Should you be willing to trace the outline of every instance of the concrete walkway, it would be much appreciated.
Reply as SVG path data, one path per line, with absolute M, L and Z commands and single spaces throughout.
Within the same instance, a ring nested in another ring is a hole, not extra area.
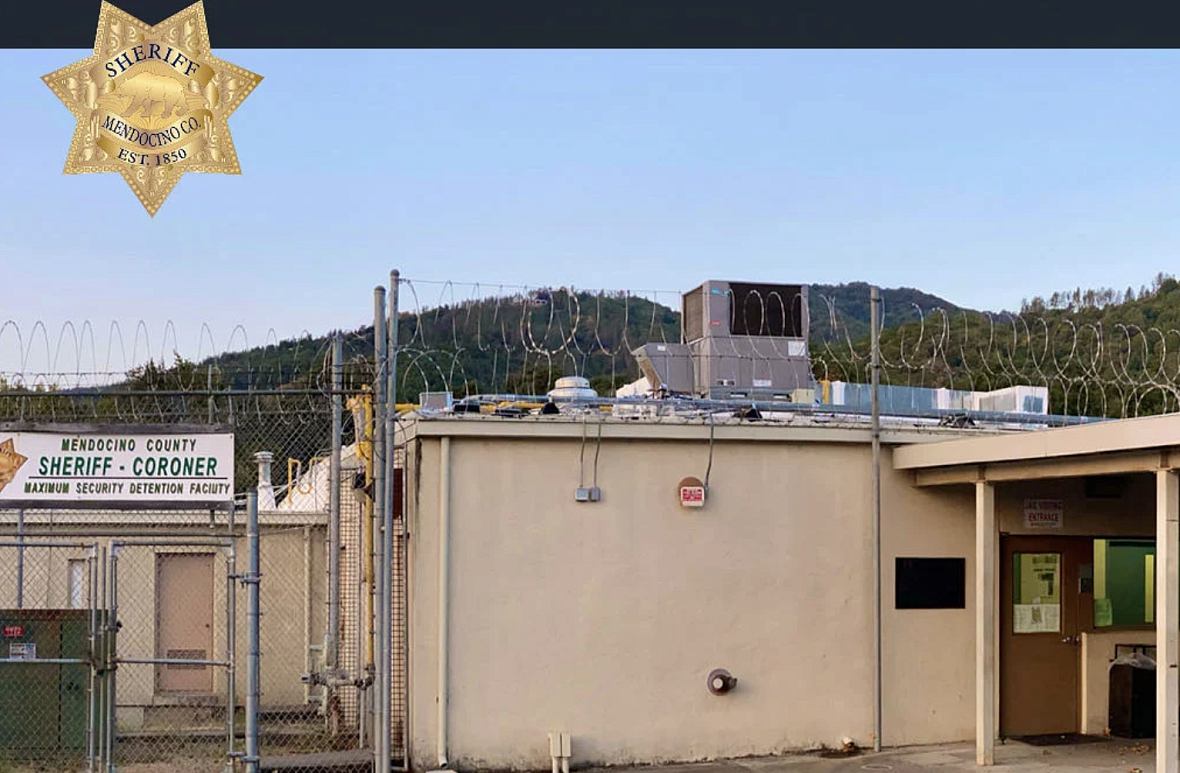
M 816 754 L 807 754 L 637 768 L 611 768 L 610 773 L 760 773 L 960 773 L 965 770 L 983 773 L 988 769 L 976 767 L 974 747 L 971 743 L 886 750 L 879 754 L 863 752 L 853 757 L 824 758 Z M 995 773 L 1155 773 L 1154 742 L 1148 739 L 1143 741 L 1121 740 L 1104 740 L 1068 746 L 1035 746 L 1015 741 L 996 744 Z

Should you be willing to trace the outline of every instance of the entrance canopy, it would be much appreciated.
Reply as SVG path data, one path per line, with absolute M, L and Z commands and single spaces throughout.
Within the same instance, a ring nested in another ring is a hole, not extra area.
M 1170 468 L 1172 453 L 1180 467 L 1180 414 L 1174 414 L 1080 425 L 1069 427 L 965 438 L 928 444 L 913 444 L 897 448 L 892 456 L 894 469 L 913 471 L 918 486 L 972 483 L 982 480 L 993 482 L 1155 471 Z
M 1180 689 L 1177 678 L 1180 599 L 1180 483 L 1180 415 L 1166 415 L 1080 425 L 1071 427 L 898 446 L 891 454 L 894 470 L 912 474 L 915 486 L 973 485 L 975 489 L 976 743 L 977 765 L 993 765 L 998 716 L 997 679 L 1000 575 L 999 526 L 996 510 L 996 484 L 1011 482 L 1139 473 L 1155 476 L 1155 517 L 1156 733 L 1157 773 L 1180 773 Z

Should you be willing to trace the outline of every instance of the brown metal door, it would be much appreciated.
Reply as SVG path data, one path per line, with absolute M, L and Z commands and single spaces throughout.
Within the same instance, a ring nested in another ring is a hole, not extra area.
M 182 659 L 209 660 L 212 654 L 213 589 L 213 556 L 209 554 L 162 554 L 156 555 L 156 657 L 169 660 Z M 212 669 L 203 665 L 172 664 L 156 666 L 156 688 L 161 692 L 212 693 Z
M 1084 604 L 1079 579 L 1081 566 L 1092 562 L 1092 540 L 1085 538 L 1053 537 L 1006 537 L 1002 540 L 1000 639 L 1000 734 L 1004 737 L 1074 733 L 1079 731 L 1080 697 L 1080 630 L 1089 626 L 1090 611 Z

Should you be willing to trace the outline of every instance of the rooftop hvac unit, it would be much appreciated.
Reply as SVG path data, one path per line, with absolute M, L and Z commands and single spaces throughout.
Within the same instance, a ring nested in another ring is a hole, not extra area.
M 811 386 L 812 378 L 807 339 L 809 327 L 808 288 L 804 285 L 766 284 L 710 280 L 682 296 L 683 342 L 679 344 L 649 343 L 633 351 L 642 373 L 653 389 L 675 394 L 688 394 L 718 398 L 773 400 Z
M 806 339 L 809 328 L 808 295 L 806 285 L 796 285 L 732 282 L 709 280 L 682 297 L 682 317 L 685 343 L 692 343 L 706 337 L 746 336 L 764 338 Z

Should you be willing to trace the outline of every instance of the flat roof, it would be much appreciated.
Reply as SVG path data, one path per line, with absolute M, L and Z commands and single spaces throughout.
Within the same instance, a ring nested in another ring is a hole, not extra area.
M 428 437 L 492 437 L 530 439 L 580 439 L 584 433 L 596 437 L 600 426 L 603 439 L 693 440 L 708 439 L 711 424 L 707 419 L 678 417 L 642 417 L 630 418 L 607 415 L 583 418 L 569 415 L 506 417 L 481 414 L 440 415 L 430 416 L 414 413 L 399 418 L 398 433 L 404 439 Z M 872 433 L 868 422 L 800 415 L 787 420 L 746 420 L 728 417 L 714 420 L 713 431 L 715 441 L 871 443 Z M 886 445 L 926 444 L 966 435 L 989 436 L 1006 431 L 994 428 L 959 428 L 892 419 L 886 424 L 883 416 L 881 440 Z M 1026 429 L 1015 431 L 1023 435 L 1037 433 Z

